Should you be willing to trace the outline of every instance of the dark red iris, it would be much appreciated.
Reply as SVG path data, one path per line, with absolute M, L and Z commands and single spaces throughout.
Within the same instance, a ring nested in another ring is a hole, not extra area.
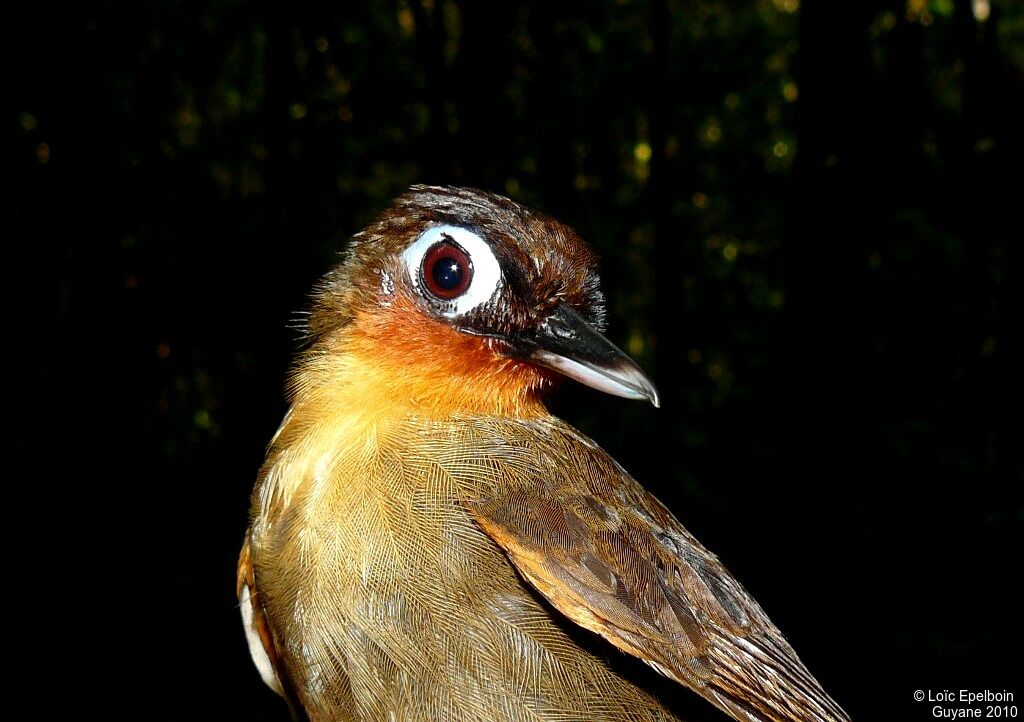
M 422 266 L 422 276 L 427 289 L 439 299 L 450 300 L 462 295 L 468 288 L 472 279 L 473 272 L 471 260 L 463 250 L 451 242 L 443 241 L 432 246 L 425 255 Z

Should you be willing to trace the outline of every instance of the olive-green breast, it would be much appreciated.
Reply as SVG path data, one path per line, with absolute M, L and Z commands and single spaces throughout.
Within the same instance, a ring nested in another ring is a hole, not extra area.
M 253 501 L 258 518 L 252 531 L 256 586 L 292 684 L 312 720 L 672 720 L 654 698 L 611 670 L 606 661 L 583 649 L 565 629 L 567 622 L 527 588 L 502 551 L 475 523 L 465 507 L 497 485 L 523 482 L 543 464 L 544 424 L 505 424 L 495 420 L 431 422 L 409 419 L 376 425 L 360 435 L 311 441 L 307 436 L 282 434 L 272 450 Z M 290 491 L 270 501 L 273 483 Z

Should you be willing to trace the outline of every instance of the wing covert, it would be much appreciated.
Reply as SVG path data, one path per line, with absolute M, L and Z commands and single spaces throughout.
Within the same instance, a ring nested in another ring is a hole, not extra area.
M 534 474 L 516 474 L 502 483 L 491 485 L 467 506 L 479 525 L 507 554 L 513 565 L 555 608 L 581 626 L 600 635 L 621 650 L 643 660 L 663 674 L 687 686 L 738 720 L 757 722 L 841 722 L 850 718 L 822 689 L 760 607 L 712 554 L 697 542 L 665 508 L 594 443 L 566 425 L 558 423 L 546 430 L 544 444 L 535 449 L 540 462 Z

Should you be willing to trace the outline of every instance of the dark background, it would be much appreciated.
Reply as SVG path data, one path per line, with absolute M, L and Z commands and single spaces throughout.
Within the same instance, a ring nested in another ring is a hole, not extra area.
M 4 11 L 8 107 L 3 116 L 12 201 L 7 248 L 9 407 L 7 509 L 11 532 L 7 567 L 18 612 L 9 617 L 8 660 L 43 687 L 31 697 L 42 711 L 62 703 L 140 719 L 286 719 L 285 709 L 262 686 L 247 656 L 233 593 L 235 559 L 246 522 L 248 496 L 266 444 L 284 412 L 283 385 L 308 291 L 352 235 L 412 182 L 459 183 L 505 193 L 574 225 L 600 251 L 612 337 L 651 371 L 664 396 L 662 410 L 566 384 L 553 407 L 613 453 L 743 580 L 827 689 L 858 719 L 930 719 L 929 705 L 912 702 L 914 689 L 1009 688 L 1024 702 L 1020 681 L 1022 496 L 1020 405 L 1010 392 L 1020 372 L 1021 223 L 1024 108 L 1024 5 L 1013 0 L 713 1 L 471 2 L 467 0 L 308 3 L 207 1 L 97 2 Z M 96 679 L 74 694 L 65 686 L 83 678 Z

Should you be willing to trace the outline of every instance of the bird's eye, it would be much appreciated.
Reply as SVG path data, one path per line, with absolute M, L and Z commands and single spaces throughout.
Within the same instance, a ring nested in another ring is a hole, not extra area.
M 430 312 L 449 319 L 457 318 L 492 300 L 502 285 L 501 268 L 492 248 L 474 229 L 447 223 L 428 227 L 402 252 L 401 258 L 413 290 L 425 301 Z
M 449 300 L 456 298 L 466 292 L 472 280 L 473 274 L 473 265 L 468 255 L 449 238 L 444 236 L 444 240 L 432 246 L 424 256 L 421 272 L 424 286 L 432 294 L 440 299 Z

